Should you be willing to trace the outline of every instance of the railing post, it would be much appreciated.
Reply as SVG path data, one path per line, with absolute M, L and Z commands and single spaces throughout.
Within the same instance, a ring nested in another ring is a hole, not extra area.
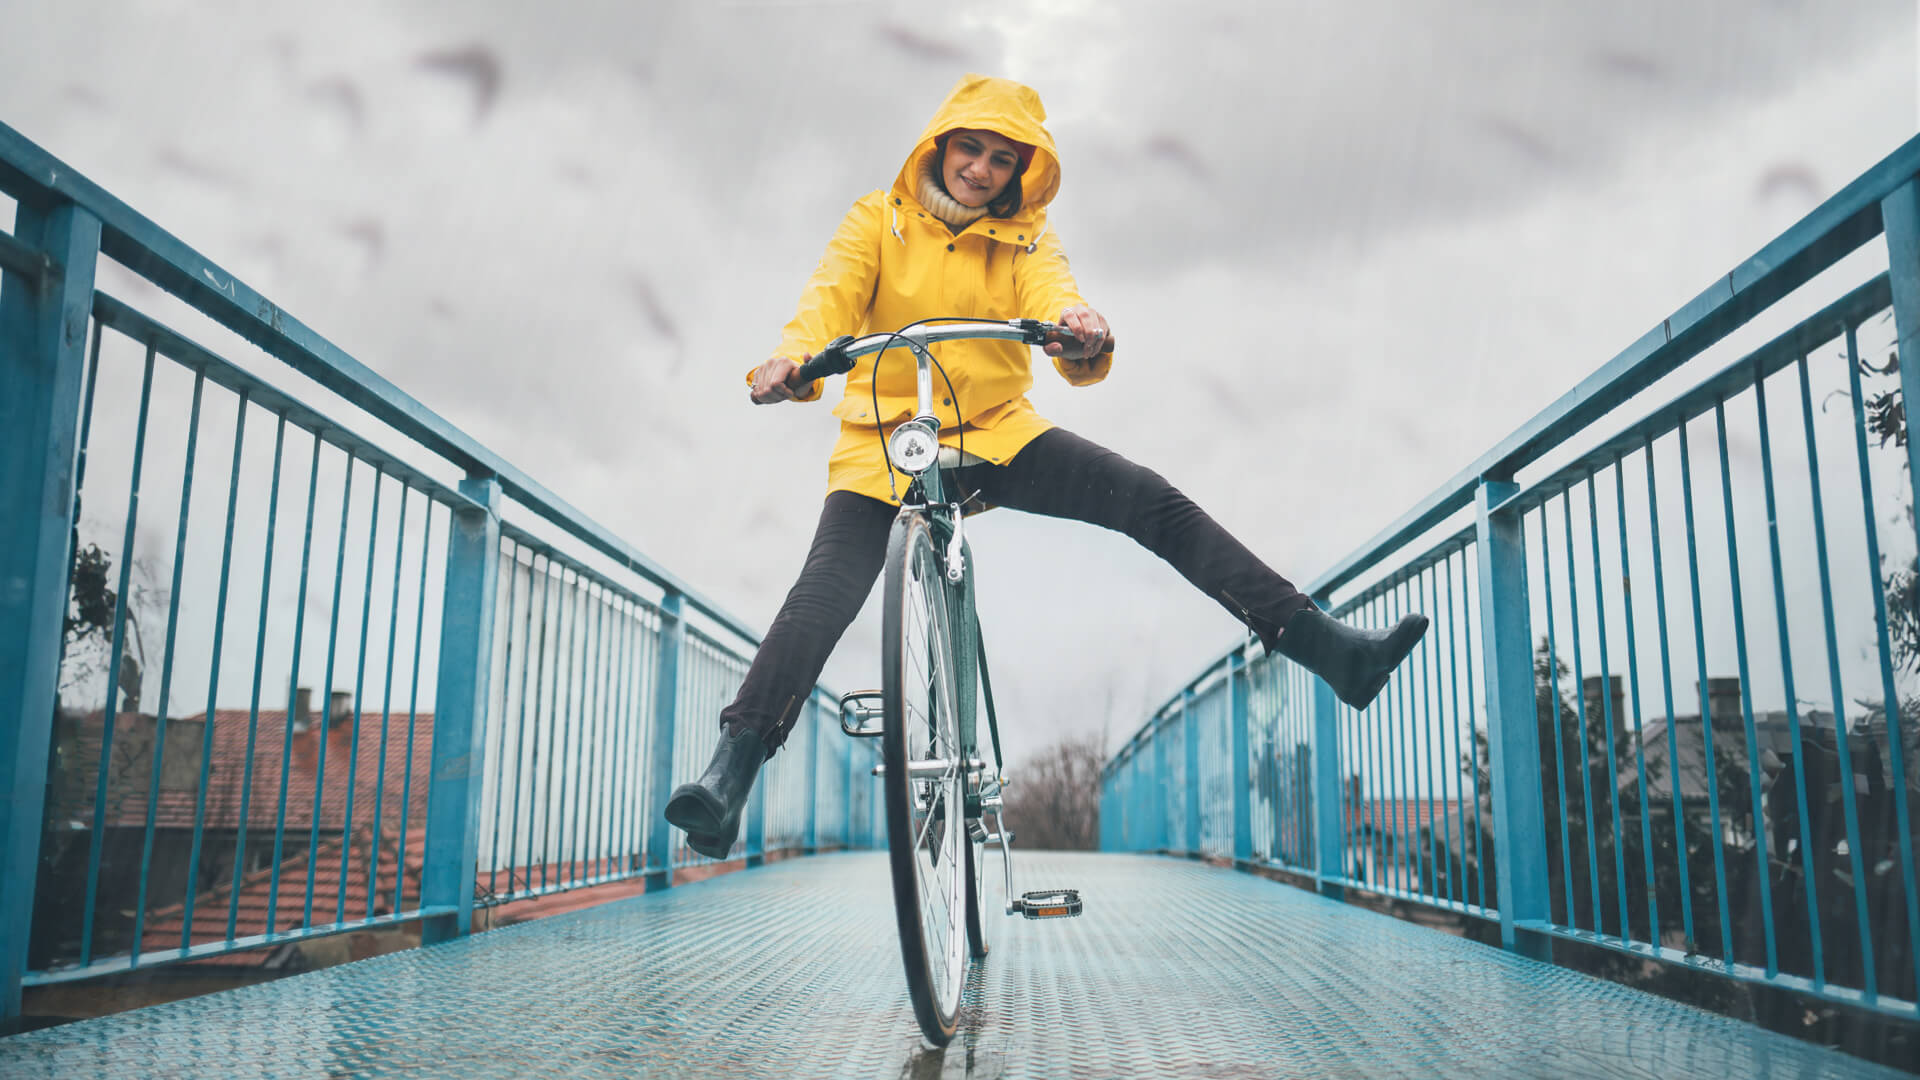
M 1169 804 L 1170 780 L 1170 738 L 1164 716 L 1156 716 L 1151 734 L 1155 768 L 1155 783 L 1152 790 L 1146 796 L 1155 808 L 1153 849 L 1165 853 L 1172 850 L 1171 808 Z
M 1244 649 L 1238 649 L 1230 656 L 1228 682 L 1231 767 L 1233 838 L 1232 856 L 1238 862 L 1250 861 L 1252 857 L 1251 803 L 1252 772 L 1250 759 L 1250 737 L 1248 729 L 1250 719 L 1248 673 Z
M 1312 677 L 1314 735 L 1311 750 L 1313 777 L 1313 843 L 1318 891 L 1329 898 L 1342 899 L 1344 894 L 1346 835 L 1343 823 L 1343 804 L 1346 794 L 1340 759 L 1338 700 L 1327 682 Z M 1312 599 L 1324 609 L 1331 606 L 1331 597 L 1323 594 Z
M 470 934 L 477 862 L 480 806 L 484 773 L 484 733 L 488 709 L 500 541 L 500 483 L 493 476 L 470 476 L 462 480 L 459 490 L 480 508 L 455 510 L 448 545 L 432 749 L 422 899 L 423 907 L 454 907 L 454 913 L 429 917 L 422 926 L 422 944 L 431 944 Z
M 803 842 L 803 853 L 810 855 L 818 850 L 818 791 L 821 777 L 819 767 L 819 745 L 824 733 L 825 711 L 817 689 L 810 699 L 813 716 L 811 723 L 812 733 L 807 743 L 805 828 Z
M 1539 929 L 1551 919 L 1545 857 L 1546 843 L 1522 524 L 1519 511 L 1494 509 L 1519 491 L 1516 483 L 1483 479 L 1476 493 L 1479 581 L 1489 745 L 1493 792 L 1493 830 L 1502 946 L 1540 960 L 1551 960 L 1551 938 Z
M 67 599 L 79 409 L 100 228 L 97 218 L 69 206 L 42 213 L 23 203 L 16 210 L 15 238 L 43 254 L 48 268 L 36 282 L 14 272 L 0 275 L 0 472 L 0 1035 L 11 1031 L 19 1018 L 28 952 Z
M 856 850 L 855 815 L 855 802 L 856 740 L 849 738 L 841 740 L 844 751 L 842 762 L 844 793 L 843 811 L 844 823 L 844 847 L 849 850 Z
M 1888 251 L 1890 289 L 1896 329 L 1902 399 L 1905 403 L 1920 400 L 1920 178 L 1913 178 L 1883 199 L 1881 204 L 1883 229 Z M 1920 492 L 1920 439 L 1906 439 L 1909 465 L 1910 496 Z M 1920 505 L 1919 495 L 1910 505 Z
M 650 892 L 671 886 L 673 874 L 671 827 L 663 814 L 672 789 L 679 678 L 685 636 L 683 621 L 683 596 L 677 592 L 667 592 L 659 604 L 661 618 L 651 714 L 654 727 L 651 755 L 648 765 L 650 804 L 648 808 L 648 840 L 645 858 L 652 867 L 644 876 L 645 889 Z
M 765 842 L 766 792 L 770 782 L 768 771 L 764 767 L 752 788 L 745 811 L 746 837 L 745 865 L 750 868 L 762 865 L 764 861 Z
M 1201 849 L 1201 823 L 1198 726 L 1193 692 L 1190 688 L 1182 694 L 1181 711 L 1185 777 L 1183 784 L 1185 806 L 1184 851 L 1191 857 L 1198 857 Z

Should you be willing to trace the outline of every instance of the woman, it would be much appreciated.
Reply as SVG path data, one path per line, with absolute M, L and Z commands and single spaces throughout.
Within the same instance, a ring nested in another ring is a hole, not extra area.
M 1074 341 L 1044 346 L 1058 372 L 1075 387 L 1099 382 L 1112 368 L 1114 336 L 1108 322 L 1080 296 L 1045 210 L 1060 185 L 1059 164 L 1036 91 L 1011 81 L 969 75 L 957 83 L 888 189 L 857 200 L 831 241 L 774 356 L 748 374 L 753 402 L 810 401 L 821 396 L 819 381 L 799 383 L 793 375 L 814 351 L 841 334 L 895 329 L 928 316 L 1046 319 L 1068 327 Z M 1329 618 L 1160 476 L 1041 419 L 1024 395 L 1032 385 L 1031 350 L 1016 342 L 964 341 L 933 347 L 953 385 L 937 381 L 942 445 L 965 455 L 951 475 L 962 497 L 1035 513 L 1086 521 L 1124 532 L 1161 557 L 1258 635 L 1268 651 L 1287 655 L 1325 678 L 1341 698 L 1358 709 L 1370 702 L 1427 628 L 1427 618 L 1412 614 L 1387 631 L 1358 631 Z M 876 376 L 871 362 L 850 371 L 844 397 L 835 410 L 843 429 L 829 460 L 829 491 L 804 568 L 770 629 L 735 700 L 721 714 L 723 739 L 703 776 L 674 790 L 664 814 L 702 855 L 724 857 L 735 840 L 742 808 L 761 764 L 788 736 L 834 645 L 859 610 L 879 573 L 897 503 L 879 436 L 915 411 L 914 365 L 894 362 Z

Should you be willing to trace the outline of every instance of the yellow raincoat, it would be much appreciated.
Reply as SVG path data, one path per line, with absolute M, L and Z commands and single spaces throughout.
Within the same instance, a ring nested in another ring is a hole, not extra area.
M 1046 208 L 1060 186 L 1060 167 L 1039 97 L 1033 89 L 1008 80 L 967 75 L 952 90 L 887 191 L 877 190 L 857 200 L 836 231 L 773 355 L 799 360 L 841 335 L 890 330 L 931 316 L 1058 319 L 1065 308 L 1083 303 L 1057 237 L 1048 228 Z M 940 440 L 988 462 L 1005 463 L 1052 424 L 1037 414 L 1025 395 L 1033 384 L 1031 347 L 1017 342 L 961 341 L 931 347 L 954 387 L 934 373 L 934 409 L 942 421 Z M 937 153 L 936 137 L 957 128 L 986 129 L 1036 148 L 1021 178 L 1022 206 L 1011 218 L 983 217 L 956 235 L 915 197 L 924 157 Z M 862 358 L 848 374 L 845 395 L 834 411 L 843 429 L 829 460 L 829 491 L 845 490 L 896 503 L 877 426 L 888 431 L 915 409 L 915 366 L 907 349 L 882 353 L 875 413 L 874 357 Z M 1113 362 L 1110 352 L 1087 360 L 1054 359 L 1054 367 L 1074 386 L 1103 380 Z M 815 381 L 798 400 L 818 400 L 822 387 Z

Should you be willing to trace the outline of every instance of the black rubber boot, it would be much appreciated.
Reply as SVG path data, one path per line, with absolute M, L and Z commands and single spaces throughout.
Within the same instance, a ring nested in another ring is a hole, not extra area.
M 1355 709 L 1365 709 L 1385 686 L 1393 670 L 1406 658 L 1427 630 L 1430 621 L 1424 614 L 1408 614 L 1389 630 L 1358 630 L 1326 615 L 1316 607 L 1308 605 L 1290 618 L 1272 649 L 1296 661 L 1325 680 L 1339 699 Z
M 669 823 L 687 832 L 687 844 L 702 856 L 725 859 L 736 839 L 743 810 L 759 770 L 769 753 L 763 740 L 757 731 L 744 727 L 730 734 L 723 729 L 723 736 L 705 772 L 696 781 L 680 785 L 673 792 L 663 814 Z

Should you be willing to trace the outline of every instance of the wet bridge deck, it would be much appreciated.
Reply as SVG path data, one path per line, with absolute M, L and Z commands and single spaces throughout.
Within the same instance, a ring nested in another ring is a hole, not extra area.
M 959 1036 L 943 1051 L 922 1045 L 903 991 L 883 855 L 866 853 L 802 858 L 557 917 L 251 987 L 0 1040 L 0 1075 L 14 1077 L 190 1075 L 327 1076 L 1059 1076 L 1664 1077 L 1900 1075 L 1737 1022 L 1229 870 L 1158 857 L 1029 853 L 1020 860 L 1021 886 L 1078 885 L 1088 898 L 1084 917 L 1060 921 L 997 920 L 992 955 L 973 970 Z

